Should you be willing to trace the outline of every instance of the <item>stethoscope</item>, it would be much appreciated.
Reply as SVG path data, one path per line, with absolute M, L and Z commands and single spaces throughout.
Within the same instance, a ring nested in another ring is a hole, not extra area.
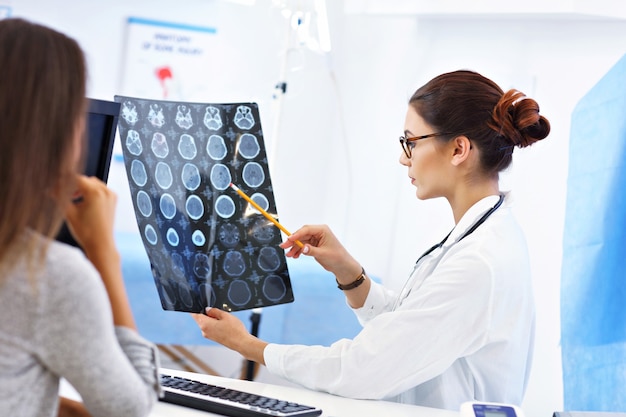
M 393 307 L 393 310 L 400 306 L 402 302 L 410 293 L 413 279 L 411 279 L 421 260 L 437 249 L 443 246 L 454 229 L 454 227 L 443 239 L 442 241 L 434 245 L 423 253 L 418 259 L 415 264 L 412 272 L 403 287 Z M 477 221 L 466 231 L 461 236 L 456 242 L 456 244 L 472 233 L 490 217 L 502 204 L 504 200 L 504 195 L 500 194 L 498 200 L 495 205 L 485 212 L 481 218 Z

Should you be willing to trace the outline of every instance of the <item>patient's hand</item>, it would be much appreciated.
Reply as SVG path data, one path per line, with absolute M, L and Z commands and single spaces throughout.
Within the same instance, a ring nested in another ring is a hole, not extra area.
M 74 237 L 88 255 L 96 252 L 109 251 L 115 248 L 113 230 L 117 197 L 115 193 L 107 187 L 105 183 L 95 177 L 77 176 L 77 192 L 81 198 L 74 203 L 69 203 L 66 207 L 66 219 L 71 232 Z
M 58 412 L 57 417 L 91 417 L 91 414 L 87 411 L 82 402 L 77 401 L 64 397 L 60 397 Z

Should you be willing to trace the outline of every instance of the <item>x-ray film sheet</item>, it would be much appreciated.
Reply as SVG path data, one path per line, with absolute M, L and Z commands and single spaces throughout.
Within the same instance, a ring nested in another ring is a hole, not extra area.
M 274 217 L 277 213 L 270 177 L 257 103 L 209 104 L 173 102 L 116 96 L 115 100 L 121 103 L 119 131 L 126 169 L 138 227 L 151 264 L 153 275 L 163 309 L 199 313 L 208 305 L 228 311 L 235 311 L 286 303 L 294 300 L 284 252 L 278 245 L 282 240 L 280 230 L 229 187 L 231 181 Z

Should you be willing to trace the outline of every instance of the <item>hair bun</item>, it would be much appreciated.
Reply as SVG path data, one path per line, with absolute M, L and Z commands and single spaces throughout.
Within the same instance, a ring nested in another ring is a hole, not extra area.
M 547 119 L 539 114 L 539 107 L 536 101 L 527 97 L 518 90 L 512 89 L 505 93 L 494 107 L 491 120 L 489 126 L 512 145 L 517 146 L 521 148 L 529 146 L 537 141 L 546 138 L 550 131 L 550 125 Z

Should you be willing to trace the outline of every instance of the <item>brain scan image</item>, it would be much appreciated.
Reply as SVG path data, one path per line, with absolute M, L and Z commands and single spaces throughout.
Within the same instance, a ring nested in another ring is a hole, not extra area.
M 140 213 L 145 217 L 149 217 L 152 213 L 152 205 L 150 197 L 145 191 L 142 190 L 137 193 L 136 200 L 137 207 Z
M 191 293 L 190 289 L 187 285 L 183 285 L 179 283 L 178 289 L 179 293 L 179 299 L 185 307 L 190 308 L 193 306 L 193 297 Z
M 204 246 L 206 242 L 206 238 L 203 232 L 199 230 L 195 230 L 192 234 L 192 241 L 195 245 L 199 247 Z
M 175 310 L 177 297 L 176 293 L 176 289 L 174 287 L 175 283 L 171 282 L 167 280 L 159 280 L 159 286 L 160 290 L 159 293 L 162 303 L 164 309 Z
M 175 118 L 175 123 L 181 128 L 187 130 L 193 126 L 193 122 L 191 114 L 191 111 L 189 107 L 185 105 L 178 105 Z
M 229 196 L 225 195 L 221 195 L 216 199 L 215 206 L 215 212 L 221 217 L 225 219 L 232 217 L 235 213 L 236 207 L 234 201 Z
M 178 150 L 181 156 L 185 159 L 190 160 L 196 157 L 197 154 L 197 150 L 194 138 L 188 134 L 182 134 L 180 138 L 178 146 Z
M 244 165 L 242 177 L 243 181 L 249 186 L 253 188 L 257 188 L 262 185 L 265 180 L 265 174 L 260 164 L 256 162 L 249 162 Z
M 224 223 L 219 226 L 218 233 L 218 239 L 225 247 L 230 248 L 235 248 L 241 242 L 242 238 L 241 233 L 239 229 L 235 224 L 229 223 Z
M 155 171 L 155 180 L 158 185 L 163 189 L 167 190 L 171 187 L 173 180 L 172 173 L 169 165 L 163 162 L 159 162 L 156 166 Z
M 138 119 L 138 114 L 137 109 L 135 104 L 129 101 L 121 103 L 121 117 L 128 125 L 133 126 L 137 123 Z
M 178 234 L 176 230 L 173 228 L 169 228 L 166 233 L 166 238 L 168 242 L 171 246 L 176 247 L 180 243 L 180 239 Z
M 191 163 L 187 163 L 182 167 L 181 178 L 182 182 L 185 188 L 190 191 L 194 191 L 200 186 L 201 182 L 201 178 L 199 170 L 197 166 Z
M 211 183 L 215 189 L 220 190 L 226 190 L 229 186 L 232 181 L 232 178 L 229 170 L 227 166 L 223 164 L 216 164 L 211 168 L 210 179 Z
M 185 263 L 182 256 L 178 253 L 176 252 L 171 252 L 170 255 L 172 270 L 177 277 L 182 278 L 185 276 Z
M 238 151 L 244 158 L 249 159 L 255 158 L 259 154 L 261 149 L 257 140 L 255 136 L 248 133 L 244 133 L 239 140 L 239 144 Z
M 188 285 L 180 280 L 170 280 L 162 278 L 158 280 L 159 294 L 163 308 L 167 310 L 183 310 L 190 309 L 193 305 L 193 296 Z
M 187 199 L 185 206 L 186 212 L 188 216 L 194 220 L 200 219 L 204 214 L 204 205 L 201 199 L 196 195 L 190 195 Z
M 148 120 L 154 127 L 158 128 L 162 127 L 165 123 L 165 119 L 162 107 L 158 104 L 154 103 L 150 105 L 150 109 L 148 115 Z
M 233 277 L 237 277 L 241 276 L 246 269 L 246 266 L 244 258 L 241 252 L 235 251 L 230 251 L 226 253 L 223 263 L 223 269 L 229 276 Z
M 126 147 L 129 153 L 134 156 L 139 156 L 143 150 L 143 146 L 138 132 L 133 130 L 129 130 L 126 137 Z
M 242 280 L 235 280 L 231 282 L 228 291 L 228 300 L 233 304 L 237 306 L 245 305 L 251 300 L 252 294 L 250 289 L 248 283 Z
M 194 274 L 199 278 L 205 280 L 210 278 L 212 269 L 211 267 L 211 263 L 209 258 L 206 254 L 202 253 L 197 253 L 194 255 L 193 268 Z
M 223 125 L 219 110 L 215 107 L 211 106 L 207 106 L 205 112 L 203 121 L 205 126 L 210 130 L 215 131 L 219 130 Z
M 177 212 L 176 204 L 175 200 L 171 194 L 165 193 L 161 195 L 159 207 L 162 214 L 165 218 L 170 219 L 174 218 Z
M 163 133 L 159 132 L 155 132 L 152 138 L 151 145 L 152 152 L 159 158 L 164 158 L 168 156 L 169 152 L 169 148 L 166 137 Z
M 283 280 L 279 276 L 275 275 L 270 275 L 264 279 L 262 289 L 263 293 L 268 300 L 276 301 L 281 299 L 285 294 L 287 289 Z
M 234 122 L 237 127 L 241 129 L 247 130 L 253 127 L 255 123 L 254 116 L 253 116 L 250 108 L 246 106 L 238 106 L 234 118 Z
M 214 160 L 219 161 L 223 159 L 227 156 L 228 150 L 224 141 L 223 137 L 214 134 L 209 137 L 207 144 L 206 150 L 208 155 Z
M 269 201 L 266 196 L 260 193 L 255 193 L 250 196 L 250 197 L 253 201 L 265 211 L 269 210 Z
M 190 103 L 115 96 L 121 105 L 118 129 L 135 217 L 142 242 L 149 259 L 152 273 L 162 307 L 166 310 L 197 312 L 210 305 L 230 311 L 245 310 L 292 302 L 294 298 L 284 251 L 279 246 L 282 241 L 281 231 L 246 200 L 232 190 L 229 184 L 234 183 L 260 207 L 274 217 L 278 217 L 257 103 Z
M 131 164 L 130 173 L 131 173 L 131 177 L 137 186 L 142 186 L 146 184 L 148 179 L 144 164 L 138 160 L 133 160 Z
M 278 234 L 277 230 L 273 224 L 263 217 L 259 217 L 258 219 L 254 221 L 252 226 L 251 235 L 256 241 L 262 244 L 266 244 L 270 242 L 275 239 Z
M 259 255 L 257 261 L 259 267 L 264 271 L 269 272 L 273 272 L 277 270 L 281 265 L 281 261 L 277 249 L 273 247 L 261 247 Z
M 148 224 L 145 228 L 144 231 L 144 235 L 146 239 L 150 244 L 155 245 L 158 241 L 158 236 L 156 232 L 156 231 L 152 225 Z

